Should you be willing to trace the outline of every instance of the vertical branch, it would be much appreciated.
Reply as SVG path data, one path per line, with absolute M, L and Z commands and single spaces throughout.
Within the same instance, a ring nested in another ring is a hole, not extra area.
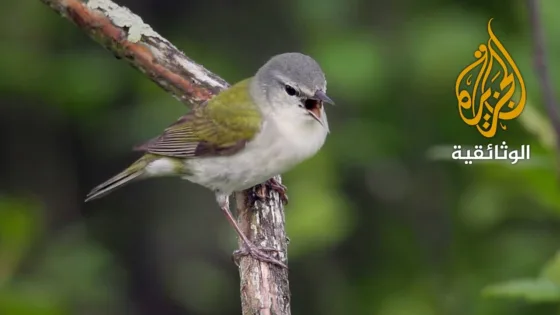
M 241 299 L 243 315 L 290 315 L 290 295 L 288 277 L 288 271 L 273 265 L 255 260 L 249 257 L 244 257 L 240 259 L 239 269 L 241 280 Z M 277 192 L 268 191 L 263 192 L 267 197 L 265 201 L 256 201 L 252 208 L 247 207 L 248 200 L 254 199 L 253 194 L 255 189 L 266 189 L 265 184 L 248 190 L 242 193 L 236 193 L 236 197 L 238 213 L 238 223 L 243 231 L 254 243 L 264 247 L 278 249 L 281 261 L 287 261 L 287 247 L 288 243 L 285 231 L 285 221 L 284 212 L 275 209 L 282 209 L 282 202 Z M 239 245 L 243 246 L 243 242 L 239 239 Z M 275 178 L 280 182 L 280 176 Z
M 128 9 L 120 6 L 109 0 L 40 0 L 66 18 L 116 56 L 126 61 L 180 101 L 188 105 L 199 105 L 229 86 L 227 82 L 187 57 L 171 43 L 156 32 Z M 239 269 L 241 280 L 241 290 L 242 314 L 247 315 L 259 314 L 266 315 L 290 315 L 290 295 L 287 271 L 256 260 L 250 257 L 243 257 L 240 262 Z M 258 201 L 248 208 L 247 201 L 253 193 L 249 190 L 236 195 L 238 207 L 238 222 L 249 238 L 256 244 L 280 250 L 280 259 L 285 261 L 287 257 L 287 240 L 285 230 L 283 206 L 277 193 L 271 191 L 263 192 L 266 197 L 264 202 Z
M 538 0 L 527 0 L 527 5 L 529 13 L 529 19 L 533 43 L 534 65 L 537 77 L 545 105 L 545 108 L 555 132 L 557 153 L 560 149 L 560 116 L 554 94 L 550 77 L 546 63 L 547 59 L 545 48 L 546 46 L 540 16 Z

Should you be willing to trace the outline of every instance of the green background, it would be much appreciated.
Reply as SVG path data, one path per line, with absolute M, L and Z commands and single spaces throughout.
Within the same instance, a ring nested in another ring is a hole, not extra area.
M 248 1 L 207 0 L 203 1 L 119 0 L 192 58 L 231 83 L 252 75 L 272 54 L 297 50 L 317 58 L 327 75 L 329 94 L 338 104 L 327 109 L 332 133 L 320 153 L 284 176 L 291 202 L 286 208 L 293 314 L 458 315 L 485 315 L 558 314 L 560 297 L 560 257 L 555 259 L 560 243 L 560 198 L 551 131 L 532 64 L 532 46 L 526 1 L 376 1 L 362 0 Z M 235 235 L 216 205 L 211 192 L 180 179 L 166 178 L 137 182 L 89 205 L 82 202 L 87 191 L 122 169 L 139 156 L 130 149 L 156 135 L 188 110 L 141 74 L 114 57 L 39 1 L 0 1 L 0 294 L 0 315 L 240 314 L 238 273 L 229 256 L 237 246 Z M 456 75 L 473 60 L 474 49 L 487 40 L 486 24 L 493 17 L 493 30 L 515 60 L 526 82 L 528 99 L 523 114 L 498 136 L 513 147 L 530 143 L 533 160 L 515 165 L 476 162 L 469 166 L 441 158 L 449 155 L 444 146 L 489 143 L 475 129 L 464 124 L 458 114 L 454 88 Z M 540 1 L 549 57 L 548 66 L 555 87 L 560 86 L 560 46 L 559 1 Z

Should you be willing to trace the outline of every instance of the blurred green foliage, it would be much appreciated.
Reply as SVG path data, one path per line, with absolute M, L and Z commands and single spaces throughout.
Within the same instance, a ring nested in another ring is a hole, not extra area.
M 546 314 L 559 313 L 560 291 L 560 198 L 554 149 L 555 137 L 546 115 L 532 63 L 532 48 L 525 1 L 436 1 L 298 0 L 279 2 L 209 0 L 205 1 L 119 0 L 194 59 L 232 83 L 250 75 L 273 54 L 297 50 L 315 56 L 327 74 L 329 93 L 338 105 L 327 108 L 332 132 L 322 152 L 284 176 L 291 199 L 287 209 L 293 314 L 459 315 Z M 207 190 L 177 179 L 161 179 L 135 183 L 96 203 L 83 205 L 84 194 L 94 185 L 119 171 L 137 156 L 129 149 L 157 134 L 188 110 L 144 77 L 108 53 L 39 1 L 0 1 L 0 39 L 0 143 L 0 315 L 127 314 L 235 314 L 239 312 L 237 271 L 228 257 L 237 242 Z M 493 16 L 493 29 L 520 67 L 528 89 L 528 102 L 523 114 L 503 133 L 509 144 L 531 144 L 532 161 L 515 165 L 485 164 L 467 166 L 443 160 L 450 144 L 481 144 L 480 134 L 460 121 L 453 89 L 457 75 L 472 59 L 473 50 L 487 38 L 486 23 Z M 549 70 L 556 88 L 560 83 L 560 24 L 556 22 L 560 1 L 541 1 L 541 17 L 546 34 Z

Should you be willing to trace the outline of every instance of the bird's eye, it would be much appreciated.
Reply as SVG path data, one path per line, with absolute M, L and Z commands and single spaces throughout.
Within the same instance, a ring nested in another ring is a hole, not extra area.
M 293 96 L 297 94 L 297 93 L 296 89 L 288 85 L 286 85 L 285 88 L 286 93 L 291 96 Z

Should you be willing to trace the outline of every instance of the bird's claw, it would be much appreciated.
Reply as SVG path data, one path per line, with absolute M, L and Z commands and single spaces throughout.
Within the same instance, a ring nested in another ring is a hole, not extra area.
M 235 251 L 234 252 L 232 257 L 235 263 L 239 266 L 239 261 L 242 256 L 250 256 L 255 259 L 259 261 L 265 262 L 279 266 L 279 267 L 287 269 L 288 268 L 286 264 L 268 254 L 267 252 L 272 252 L 278 254 L 280 251 L 274 248 L 258 247 L 253 244 L 248 245 L 246 243 L 242 248 Z
M 284 205 L 287 205 L 289 200 L 287 194 L 287 187 L 284 185 L 280 183 L 275 179 L 271 177 L 265 184 L 271 189 L 275 191 L 279 194 L 280 198 Z
M 255 199 L 255 201 L 258 200 L 262 202 L 264 202 L 266 199 L 266 193 L 264 185 L 260 184 L 258 185 L 257 185 L 253 191 Z
M 257 185 L 253 188 L 252 193 L 252 197 L 250 201 L 251 207 L 257 200 L 262 202 L 266 201 L 266 192 L 265 188 L 275 191 L 278 193 L 281 200 L 284 205 L 287 205 L 289 200 L 286 192 L 288 188 L 284 185 L 283 185 L 273 178 L 269 179 L 269 180 L 262 184 Z

